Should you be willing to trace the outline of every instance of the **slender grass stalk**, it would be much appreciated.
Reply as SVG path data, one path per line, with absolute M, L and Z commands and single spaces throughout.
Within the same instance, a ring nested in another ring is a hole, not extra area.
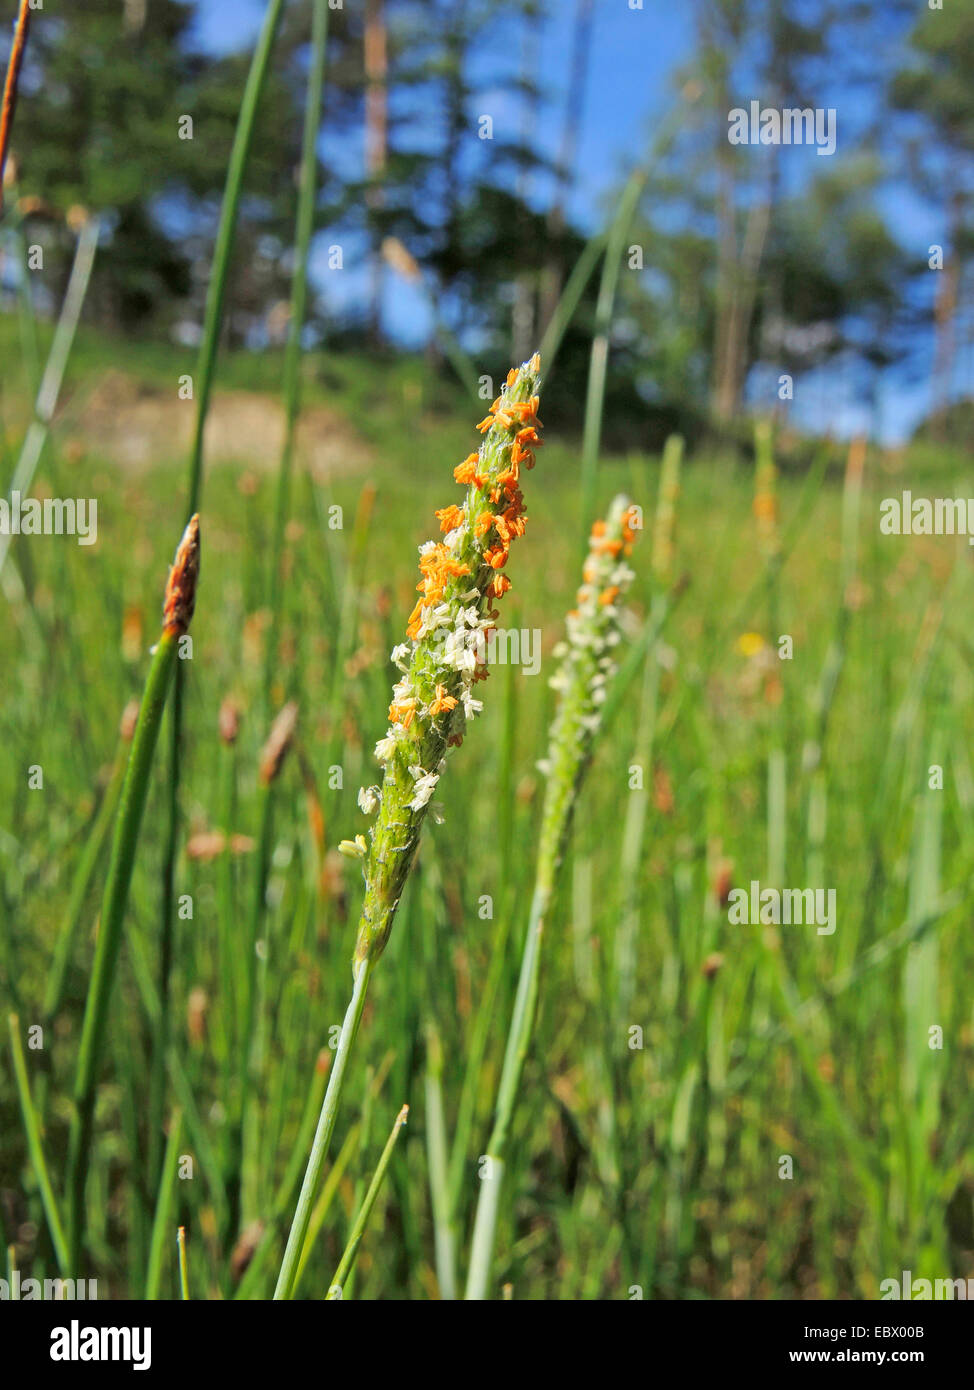
M 425 1083 L 427 1159 L 434 1226 L 436 1270 L 441 1299 L 453 1301 L 456 1297 L 456 1233 L 451 1206 L 448 1178 L 447 1143 L 442 1090 L 443 1052 L 439 1035 L 431 1024 L 427 1031 L 427 1050 Z
M 546 369 L 546 379 L 550 379 L 561 343 L 574 315 L 585 289 L 606 246 L 606 232 L 599 232 L 589 239 L 574 265 L 543 334 L 539 352 Z
M 462 507 L 451 505 L 436 512 L 445 541 L 421 546 L 421 595 L 406 626 L 410 642 L 395 647 L 392 656 L 404 676 L 394 686 L 387 735 L 376 744 L 375 755 L 384 768 L 383 786 L 360 789 L 359 806 L 366 815 L 377 815 L 369 847 L 362 834 L 338 846 L 346 856 L 363 861 L 365 891 L 354 955 L 354 985 L 275 1292 L 275 1299 L 290 1298 L 321 1169 L 328 1149 L 345 1078 L 348 1055 L 360 1021 L 369 976 L 387 943 L 434 791 L 444 768 L 448 747 L 461 743 L 468 724 L 483 706 L 471 693 L 477 676 L 486 675 L 486 632 L 496 624 L 493 602 L 511 587 L 503 572 L 512 541 L 524 533 L 526 520 L 519 482 L 521 467 L 533 468 L 541 423 L 537 416 L 540 361 L 537 355 L 509 374 L 504 388 L 479 426 L 485 442 L 454 469 L 455 480 L 468 488 Z
M 648 176 L 648 169 L 638 168 L 630 176 L 622 193 L 617 210 L 606 239 L 606 250 L 596 308 L 595 332 L 591 348 L 583 431 L 581 469 L 581 516 L 584 529 L 595 511 L 598 458 L 601 440 L 610 331 L 626 236 Z M 587 545 L 587 538 L 583 528 L 583 552 Z
M 12 46 L 10 52 L 0 108 L 0 215 L 3 211 L 3 179 L 9 147 L 17 98 L 19 77 L 26 51 L 29 32 L 31 4 L 29 0 L 20 0 Z
M 18 290 L 18 321 L 24 370 L 29 394 L 35 399 L 40 380 L 40 352 L 36 317 L 32 297 L 29 277 L 21 275 Z M 23 220 L 18 214 L 9 229 L 17 258 L 24 264 L 27 258 L 26 243 L 23 233 Z
M 595 329 L 591 347 L 583 429 L 581 481 L 582 554 L 586 543 L 584 529 L 595 510 L 599 452 L 601 440 L 610 333 L 626 238 L 640 199 L 655 166 L 670 146 L 677 131 L 684 126 L 686 114 L 683 103 L 679 103 L 657 133 L 651 153 L 645 164 L 633 171 L 626 183 L 605 236 L 605 255 L 596 306 Z M 553 331 L 558 316 L 557 312 L 548 330 Z M 580 297 L 582 285 L 577 290 Z
M 512 1018 L 509 1028 L 492 1129 L 482 1167 L 465 1298 L 479 1301 L 487 1296 L 511 1123 L 532 1033 L 539 984 L 540 950 L 546 916 L 553 898 L 582 780 L 589 764 L 600 725 L 608 680 L 616 665 L 614 650 L 620 642 L 617 601 L 633 577 L 622 557 L 634 540 L 629 500 L 619 495 L 613 502 L 606 522 L 594 523 L 576 611 L 567 619 L 567 642 L 555 651 L 565 659 L 552 683 L 561 697 L 552 727 L 547 759 L 539 765 L 548 779 L 541 823 L 535 883 Z
M 229 161 L 204 312 L 204 322 L 195 381 L 196 412 L 189 466 L 187 516 L 194 516 L 199 510 L 202 489 L 204 434 L 211 394 L 227 285 L 246 166 L 260 101 L 283 8 L 283 0 L 268 0 L 241 102 Z M 150 1186 L 157 1184 L 161 1159 L 162 1118 L 165 1110 L 165 1069 L 169 1032 L 169 984 L 174 926 L 175 869 L 179 832 L 179 793 L 182 765 L 183 698 L 183 665 L 176 670 L 169 726 L 169 774 L 167 788 L 167 826 L 163 854 L 160 929 L 160 993 L 163 1003 L 159 1035 L 154 1038 L 150 1080 L 149 1157 Z
M 272 1204 L 270 1219 L 237 1290 L 237 1297 L 245 1297 L 254 1288 L 271 1249 L 279 1234 L 300 1178 L 305 1154 L 312 1141 L 317 1117 L 320 1111 L 332 1058 L 329 1050 L 323 1048 L 318 1056 L 292 1152 Z
M 779 611 L 780 607 L 779 582 L 783 558 L 780 524 L 780 507 L 772 425 L 768 418 L 759 418 L 754 425 L 755 464 L 753 510 L 756 521 L 758 544 L 764 563 L 764 578 L 767 624 L 765 635 L 769 652 L 776 652 L 780 628 Z M 767 761 L 766 802 L 767 880 L 778 889 L 784 886 L 787 818 L 787 782 L 780 714 L 772 721 Z M 772 972 L 785 969 L 780 953 L 764 950 L 756 975 L 751 1017 L 751 1027 L 758 1029 L 767 1023 L 773 995 Z M 776 677 L 768 676 L 766 688 L 768 693 L 779 684 Z
M 936 934 L 910 944 L 904 959 L 901 984 L 904 1031 L 901 1083 L 904 1111 L 908 1119 L 901 1137 L 907 1178 L 903 1207 L 912 1226 L 912 1237 L 919 1247 L 927 1212 L 934 1202 L 938 1176 L 930 1151 L 941 1121 L 941 1093 L 943 1070 L 938 1052 L 930 1046 L 929 1024 L 938 1014 L 940 994 L 940 949 Z M 941 896 L 941 865 L 943 850 L 943 794 L 926 788 L 917 797 L 909 882 L 909 914 L 912 919 L 922 918 L 933 909 Z M 936 725 L 926 762 L 940 766 L 945 763 L 946 734 Z
M 240 717 L 236 703 L 228 697 L 222 702 L 219 714 L 219 730 L 221 747 L 220 772 L 222 820 L 227 843 L 218 861 L 217 895 L 218 899 L 218 941 L 220 992 L 220 1036 L 223 1104 L 227 1113 L 233 1113 L 231 1094 L 233 1087 L 236 1038 L 239 1032 L 241 991 L 238 987 L 239 952 L 236 948 L 236 915 L 234 858 L 231 847 L 231 838 L 236 819 L 237 793 L 237 765 L 236 744 L 239 732 Z M 229 1143 L 232 1129 L 226 1126 L 225 1161 L 229 1163 Z
M 187 1247 L 185 1226 L 180 1225 L 177 1232 L 177 1244 L 181 1299 L 186 1302 L 190 1300 Z
M 434 339 L 454 370 L 458 379 L 473 399 L 479 399 L 480 379 L 476 365 L 444 321 L 439 310 L 438 295 L 426 284 L 421 267 L 405 245 L 396 237 L 389 236 L 383 239 L 381 251 L 383 258 L 396 273 L 408 282 L 424 298 L 431 317 Z
M 235 1293 L 237 1299 L 249 1298 L 257 1290 L 267 1258 L 286 1225 L 286 1216 L 292 1205 L 305 1162 L 304 1157 L 312 1141 L 332 1060 L 332 1052 L 324 1049 L 318 1060 L 312 1086 L 309 1090 L 296 1141 L 284 1175 L 275 1194 L 269 1222 L 252 1260 Z M 322 1187 L 322 1192 L 313 1211 L 292 1291 L 292 1297 L 296 1295 L 306 1262 L 348 1165 L 361 1143 L 361 1127 L 357 1124 L 351 1127 Z M 390 1051 L 376 1070 L 369 1089 L 370 1100 L 380 1093 L 395 1055 Z
M 492 1263 L 500 1199 L 506 1163 L 505 1156 L 520 1081 L 529 1047 L 539 986 L 540 950 L 545 914 L 553 892 L 554 876 L 546 871 L 547 885 L 538 884 L 533 894 L 515 1001 L 505 1051 L 492 1129 L 480 1171 L 480 1183 L 465 1297 L 469 1300 L 480 1300 L 486 1297 Z
M 313 1140 L 308 1165 L 299 1196 L 274 1296 L 275 1300 L 290 1299 L 304 1242 L 308 1230 L 318 1177 L 329 1147 L 344 1083 L 344 1077 L 351 1049 L 361 1021 L 372 962 L 366 959 L 355 973 L 352 995 L 343 1022 L 327 1089 Z
M 382 246 L 383 255 L 390 265 L 424 295 L 433 320 L 434 337 L 456 373 L 458 379 L 473 398 L 480 398 L 480 377 L 476 365 L 440 316 L 435 296 L 428 291 L 419 265 L 401 242 L 391 237 L 385 239 Z M 590 238 L 572 269 L 542 337 L 539 354 L 545 365 L 546 379 L 550 378 L 562 341 L 605 246 L 607 234 L 600 232 Z
M 83 1219 L 83 1204 L 99 1065 L 102 1053 L 126 907 L 155 748 L 173 670 L 176 664 L 178 640 L 187 630 L 193 614 L 199 569 L 199 524 L 195 515 L 188 523 L 171 568 L 165 598 L 163 628 L 148 675 L 134 735 L 120 801 L 79 1048 L 74 1088 L 74 1108 L 69 1135 L 67 1178 L 70 1269 L 79 1270 Z
M 121 744 L 107 786 L 73 878 L 65 917 L 59 931 L 45 989 L 43 1011 L 45 1019 L 52 1020 L 59 1009 L 72 950 L 90 886 L 114 820 L 126 768 L 128 747 L 132 739 L 138 715 L 139 703 L 132 701 L 123 713 L 120 729 Z
M 615 999 L 618 1021 L 627 1018 L 635 982 L 635 964 L 639 901 L 639 867 L 642 861 L 656 729 L 660 673 L 657 642 L 653 641 L 646 653 L 640 712 L 632 763 L 643 769 L 644 788 L 628 800 L 623 830 L 619 872 L 620 892 L 619 922 L 615 942 Z M 661 465 L 658 501 L 654 525 L 652 567 L 655 585 L 649 626 L 658 631 L 662 629 L 669 607 L 669 590 L 672 580 L 673 538 L 683 445 L 682 437 L 673 434 L 666 442 Z
M 43 1150 L 40 1121 L 32 1100 L 22 1043 L 18 1016 L 12 1012 L 8 1017 L 8 1023 L 15 1079 L 31 1163 L 37 1183 L 57 1263 L 63 1277 L 68 1277 L 70 1268 L 67 1243 Z
M 813 465 L 805 476 L 800 495 L 790 519 L 782 531 L 780 545 L 776 554 L 770 557 L 766 554 L 762 556 L 762 567 L 758 572 L 735 609 L 723 626 L 726 631 L 736 631 L 753 608 L 756 594 L 768 585 L 768 570 L 771 563 L 782 568 L 794 552 L 801 534 L 807 523 L 820 496 L 830 462 L 831 448 L 827 441 L 819 447 Z
M 862 953 L 855 965 L 832 978 L 824 988 L 791 1005 L 791 1011 L 795 1024 L 806 1025 L 815 1015 L 873 971 L 893 962 L 898 952 L 925 939 L 949 912 L 969 906 L 971 893 L 955 890 L 945 894 L 923 915 L 917 918 L 910 916 L 895 929 Z M 742 1060 L 728 1076 L 728 1086 L 739 1090 L 757 1065 L 766 1065 L 765 1054 L 753 1052 L 748 1060 Z M 788 1035 L 788 1025 L 774 1022 L 757 1032 L 749 1042 L 771 1044 L 779 1042 Z
M 803 752 L 803 761 L 806 772 L 814 773 L 821 765 L 831 711 L 844 662 L 848 630 L 853 608 L 851 587 L 855 581 L 861 496 L 865 458 L 865 440 L 857 439 L 850 444 L 843 491 L 842 518 L 842 547 L 840 567 L 840 602 L 837 608 L 833 634 L 813 698 L 813 727 Z
M 352 1157 L 361 1150 L 361 1130 L 359 1124 L 355 1124 L 350 1129 L 322 1185 L 322 1189 L 312 1212 L 304 1245 L 298 1262 L 291 1296 L 296 1297 L 302 1282 L 314 1244 L 331 1208 Z
M 354 1264 L 367 1224 L 380 1190 L 400 1132 L 407 1121 L 409 1106 L 404 1104 L 395 1121 L 360 1209 L 356 1217 L 344 1252 L 333 1276 L 328 1294 L 328 1300 L 341 1299 L 343 1287 Z
M 365 1082 L 359 1120 L 359 1151 L 365 1153 L 371 1142 L 375 1097 L 374 1082 L 374 1068 L 370 1062 L 365 1068 Z M 367 1192 L 368 1187 L 364 1177 L 360 1173 L 356 1179 L 350 1209 L 353 1214 L 358 1211 Z M 352 1270 L 342 1282 L 340 1297 L 349 1298 L 354 1296 L 355 1276 Z M 310 1253 L 312 1247 L 306 1242 L 306 1247 Z
M 332 664 L 332 678 L 328 701 L 329 761 L 338 759 L 342 732 L 342 703 L 344 695 L 345 663 L 351 652 L 356 632 L 358 605 L 364 575 L 370 526 L 376 497 L 376 488 L 370 483 L 364 486 L 359 496 L 347 562 L 343 576 L 341 600 L 337 625 L 338 629 Z
M 150 1250 L 145 1290 L 145 1300 L 152 1301 L 158 1300 L 166 1251 L 169 1246 L 169 1230 L 179 1159 L 179 1147 L 182 1135 L 182 1113 L 177 1109 L 172 1116 L 164 1158 L 162 1176 L 158 1192 L 150 1245 Z
M 448 1177 L 449 1205 L 448 1226 L 455 1230 L 459 1225 L 467 1165 L 481 1085 L 481 1068 L 487 1051 L 496 998 L 508 966 L 507 946 L 511 931 L 515 894 L 512 888 L 499 912 L 491 946 L 487 976 L 478 1003 L 473 1025 L 467 1040 L 463 1079 L 456 1114 Z M 503 739 L 498 760 L 497 821 L 498 864 L 509 863 L 513 841 L 515 797 L 513 770 L 516 764 L 518 688 L 514 665 L 508 665 L 506 673 Z
M 279 627 L 282 597 L 281 567 L 284 532 L 287 519 L 295 433 L 300 406 L 302 339 L 306 312 L 308 259 L 313 227 L 316 196 L 317 142 L 320 120 L 329 13 L 328 0 L 312 0 L 311 52 L 306 92 L 295 238 L 295 256 L 283 377 L 285 431 L 278 471 L 274 520 L 268 563 L 267 598 L 270 620 L 265 655 L 264 696 L 268 708 Z
M 240 1104 L 233 1170 L 228 1180 L 231 1197 L 231 1213 L 235 1214 L 238 1182 L 244 1221 L 256 1215 L 253 1163 L 247 1161 L 248 1148 L 256 1163 L 256 1145 L 246 1145 L 245 1139 L 252 1114 L 252 1101 L 257 1068 L 259 1039 L 258 1016 L 258 947 L 261 921 L 266 907 L 267 888 L 273 845 L 273 815 L 275 786 L 294 739 L 298 710 L 295 702 L 289 702 L 280 710 L 273 723 L 260 755 L 258 774 L 260 813 L 254 868 L 253 894 L 247 934 L 244 942 L 245 960 L 238 1043 L 238 1067 L 240 1079 Z
M 828 810 L 828 769 L 824 758 L 832 708 L 837 694 L 844 666 L 853 610 L 857 565 L 862 486 L 866 456 L 865 440 L 857 438 L 850 443 L 843 487 L 839 603 L 835 616 L 832 635 L 812 701 L 812 727 L 803 749 L 803 770 L 809 775 L 805 824 L 809 883 L 825 882 L 825 844 Z M 851 960 L 855 954 L 858 932 L 853 929 L 845 932 L 840 952 L 841 964 Z
M 98 218 L 89 217 L 83 223 L 79 234 L 67 288 L 34 406 L 34 416 L 25 435 L 11 483 L 11 500 L 14 493 L 24 496 L 29 492 L 50 428 L 89 283 L 99 234 Z M 11 533 L 5 530 L 0 536 L 0 571 L 4 566 L 11 543 Z
M 270 61 L 283 7 L 283 0 L 268 0 L 244 89 L 229 160 L 204 313 L 204 320 L 195 385 L 197 407 L 190 461 L 188 508 L 190 515 L 198 510 L 201 497 L 204 432 L 223 317 L 224 300 L 232 256 L 245 171 L 260 102 L 270 66 Z
M 757 523 L 760 548 L 765 562 L 764 577 L 767 597 L 768 619 L 768 638 L 772 644 L 776 642 L 779 630 L 778 613 L 778 579 L 783 559 L 782 539 L 779 522 L 778 471 L 775 459 L 772 425 L 770 419 L 762 418 L 755 421 L 755 493 L 753 507 Z

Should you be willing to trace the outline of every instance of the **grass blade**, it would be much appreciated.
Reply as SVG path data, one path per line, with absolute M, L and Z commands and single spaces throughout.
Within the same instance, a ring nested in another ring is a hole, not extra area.
M 121 795 L 80 1042 L 74 1090 L 74 1108 L 69 1137 L 67 1180 L 70 1268 L 77 1270 L 80 1264 L 85 1177 L 87 1173 L 97 1080 L 133 867 L 146 800 L 153 757 L 172 674 L 177 661 L 177 645 L 192 618 L 199 564 L 199 525 L 194 516 L 185 530 L 167 585 L 164 627 L 148 674 Z
M 168 1238 L 167 1233 L 170 1221 L 179 1160 L 179 1149 L 182 1133 L 182 1113 L 177 1110 L 172 1116 L 164 1160 L 162 1177 L 158 1193 L 150 1246 L 150 1252 L 144 1299 L 152 1302 L 158 1299 Z
M 327 1299 L 336 1300 L 341 1298 L 343 1285 L 351 1270 L 393 1153 L 400 1131 L 407 1121 L 409 1106 L 403 1105 L 395 1121 L 358 1214 L 356 1218 L 345 1249 L 330 1285 Z
M 44 1154 L 39 1120 L 32 1101 L 21 1037 L 18 1015 L 11 1013 L 8 1019 L 14 1073 L 31 1163 L 37 1183 L 59 1269 L 63 1277 L 68 1277 L 70 1266 L 67 1243 Z

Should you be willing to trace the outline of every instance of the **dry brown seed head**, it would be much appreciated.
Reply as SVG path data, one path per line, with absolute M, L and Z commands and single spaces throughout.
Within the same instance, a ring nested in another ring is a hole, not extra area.
M 231 697 L 226 697 L 222 702 L 219 710 L 218 723 L 220 738 L 227 745 L 234 744 L 238 736 L 240 724 L 240 710 L 235 700 Z
M 713 953 L 704 960 L 701 968 L 701 972 L 706 979 L 712 980 L 720 970 L 724 962 L 724 956 L 720 953 Z
M 721 907 L 727 906 L 733 882 L 733 862 L 728 859 L 721 859 L 717 865 L 712 885 L 715 898 Z
M 261 752 L 259 764 L 259 779 L 262 785 L 268 785 L 276 779 L 292 742 L 296 727 L 298 711 L 297 703 L 291 701 L 280 710 L 274 721 L 267 739 Z
M 199 515 L 194 515 L 187 525 L 180 542 L 169 575 L 164 604 L 164 631 L 179 636 L 187 631 L 194 612 L 200 561 Z
M 204 1040 L 206 1032 L 206 1017 L 209 1005 L 209 1000 L 206 990 L 200 986 L 195 986 L 190 992 L 187 1002 L 187 1029 L 191 1042 L 200 1043 Z
M 230 1263 L 232 1277 L 236 1281 L 240 1280 L 253 1258 L 264 1231 L 264 1224 L 260 1220 L 256 1220 L 246 1227 L 238 1239 L 231 1254 Z
M 190 860 L 207 862 L 221 855 L 226 847 L 226 837 L 224 832 L 218 830 L 200 832 L 190 837 L 186 845 L 187 856 Z

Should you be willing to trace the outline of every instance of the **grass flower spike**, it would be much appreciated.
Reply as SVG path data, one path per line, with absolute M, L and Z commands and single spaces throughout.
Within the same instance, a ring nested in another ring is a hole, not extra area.
M 292 1298 L 320 1172 L 329 1146 L 342 1093 L 349 1055 L 361 1019 L 370 972 L 385 946 L 428 810 L 442 772 L 448 748 L 461 743 L 467 724 L 483 707 L 472 690 L 486 675 L 486 640 L 498 617 L 492 604 L 511 587 L 505 569 L 512 541 L 524 533 L 526 519 L 520 485 L 521 470 L 533 467 L 542 429 L 537 414 L 540 359 L 538 355 L 509 374 L 504 388 L 478 427 L 484 436 L 481 446 L 454 469 L 454 479 L 467 489 L 463 500 L 437 511 L 442 539 L 420 546 L 420 596 L 407 622 L 407 641 L 395 647 L 391 657 L 402 673 L 393 689 L 388 729 L 374 751 L 384 771 L 382 785 L 360 789 L 357 802 L 363 814 L 376 817 L 367 841 L 362 833 L 338 846 L 343 856 L 361 860 L 366 888 L 354 954 L 353 986 L 275 1290 L 275 1300 Z
M 513 541 L 524 533 L 527 518 L 520 486 L 521 470 L 533 468 L 540 437 L 537 390 L 540 361 L 537 355 L 519 369 L 512 369 L 502 392 L 478 427 L 485 436 L 482 445 L 453 470 L 455 480 L 467 488 L 463 501 L 436 511 L 443 539 L 420 546 L 420 595 L 407 624 L 408 641 L 396 647 L 391 656 L 403 675 L 393 688 L 388 731 L 376 746 L 376 756 L 384 769 L 383 785 L 360 790 L 359 809 L 376 817 L 364 866 L 366 895 L 355 953 L 356 970 L 363 959 L 377 959 L 383 949 L 449 746 L 460 745 L 467 725 L 483 707 L 473 693 L 477 683 L 486 677 L 486 641 L 498 617 L 493 605 L 512 585 L 504 571 Z
M 478 1198 L 465 1298 L 479 1301 L 487 1296 L 510 1127 L 532 1033 L 539 978 L 541 940 L 582 779 L 590 761 L 610 678 L 616 669 L 616 650 L 621 640 L 619 602 L 634 577 L 626 561 L 634 540 L 636 514 L 626 497 L 618 496 L 612 503 L 607 519 L 593 525 L 576 608 L 568 614 L 566 640 L 554 650 L 562 661 L 551 681 L 559 696 L 547 757 L 538 765 L 547 778 L 535 882 L 514 1007 L 508 1035 L 493 1122 Z
M 610 679 L 616 668 L 616 650 L 621 640 L 619 602 L 634 576 L 626 561 L 635 537 L 631 504 L 621 495 L 614 499 L 606 520 L 594 523 L 576 607 L 566 617 L 566 639 L 553 650 L 562 663 L 549 683 L 559 693 L 559 704 L 551 731 L 548 754 L 538 767 L 548 777 L 539 853 L 539 876 L 548 886 L 553 882 L 566 840 L 577 789 L 590 757 Z

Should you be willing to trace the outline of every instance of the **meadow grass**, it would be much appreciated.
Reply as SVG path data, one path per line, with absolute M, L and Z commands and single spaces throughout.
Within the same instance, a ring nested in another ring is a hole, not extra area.
M 795 639 L 792 662 L 770 661 L 769 596 L 750 466 L 711 454 L 685 460 L 671 573 L 687 578 L 658 644 L 640 648 L 657 593 L 648 531 L 632 567 L 633 665 L 623 664 L 585 788 L 563 885 L 548 913 L 542 988 L 512 1124 L 493 1275 L 521 1298 L 711 1297 L 875 1296 L 882 1277 L 966 1272 L 971 1244 L 969 904 L 974 787 L 964 713 L 971 703 L 970 557 L 954 539 L 879 537 L 877 500 L 914 474 L 910 457 L 864 454 L 852 586 L 842 471 L 776 479 L 782 553 L 774 575 L 778 628 Z M 350 367 L 308 359 L 307 381 L 327 373 L 329 405 L 378 442 L 366 471 L 314 486 L 297 470 L 277 637 L 283 684 L 302 710 L 298 755 L 282 765 L 266 849 L 190 858 L 189 835 L 213 828 L 260 842 L 267 626 L 260 616 L 275 507 L 275 472 L 214 467 L 207 481 L 206 567 L 185 710 L 184 830 L 174 873 L 191 906 L 174 923 L 167 1072 L 193 1177 L 147 1189 L 146 1044 L 159 1017 L 153 953 L 167 796 L 163 776 L 150 779 L 96 1101 L 84 1214 L 88 1259 L 109 1294 L 181 1291 L 177 1226 L 186 1227 L 186 1274 L 193 1297 L 269 1297 L 325 1080 L 318 1060 L 341 1021 L 362 887 L 334 846 L 360 823 L 355 793 L 370 783 L 393 671 L 388 658 L 414 600 L 414 554 L 443 498 L 443 468 L 465 451 L 470 407 L 411 363 L 401 368 L 419 391 L 388 390 L 368 417 Z M 499 1078 L 532 891 L 544 753 L 555 700 L 545 681 L 577 585 L 578 451 L 550 419 L 504 624 L 543 632 L 542 674 L 496 670 L 483 712 L 450 768 L 446 822 L 428 828 L 368 1003 L 298 1274 L 301 1296 L 326 1296 L 394 1116 L 405 1100 L 412 1109 L 374 1203 L 347 1297 L 439 1297 L 444 1271 L 465 1280 L 482 1147 Z M 25 1133 L 13 1067 L 0 1071 L 0 1146 L 8 1239 L 39 1278 L 58 1263 L 34 1137 L 41 1143 L 54 1207 L 62 1197 L 77 1057 L 105 859 L 103 798 L 114 795 L 118 718 L 142 686 L 166 555 L 174 457 L 127 475 L 81 435 L 68 459 L 52 444 L 64 492 L 100 498 L 98 546 L 19 538 L 10 552 L 24 581 L 24 613 L 0 632 L 3 661 L 16 675 L 3 706 L 0 984 L 18 1015 L 37 1125 Z M 233 1220 L 226 1162 L 239 1078 L 219 1039 L 236 1035 L 221 948 L 244 970 L 245 903 L 259 910 L 252 1081 L 257 1123 L 246 1135 L 251 1205 Z M 771 850 L 788 883 L 835 886 L 840 916 L 834 937 L 801 928 L 731 927 L 719 899 L 727 885 L 765 877 Z M 622 488 L 653 517 L 660 460 L 633 455 L 601 460 L 596 508 Z M 843 657 L 822 739 L 818 692 L 840 620 Z M 83 332 L 67 381 L 94 377 L 112 353 Z M 957 463 L 925 449 L 915 466 L 952 491 Z M 54 1012 L 44 1012 L 52 963 L 76 913 Z M 217 713 L 231 693 L 241 713 L 234 743 L 220 740 Z M 639 723 L 651 651 L 656 689 L 651 741 Z M 649 746 L 653 772 L 635 792 L 628 772 Z M 624 830 L 638 796 L 644 821 L 635 854 Z M 929 1023 L 944 1027 L 944 1051 L 927 1048 Z M 44 1050 L 30 1050 L 27 1028 L 44 1023 Z M 795 1179 L 777 1179 L 780 1155 L 794 1157 Z M 329 530 L 327 505 L 343 507 L 344 529 Z M 940 762 L 945 789 L 932 792 L 927 769 Z M 805 747 L 815 737 L 823 753 L 813 769 Z
M 442 497 L 442 468 L 468 452 L 469 402 L 481 369 L 438 323 L 452 383 L 418 359 L 302 351 L 328 9 L 314 0 L 287 341 L 282 351 L 223 357 L 220 387 L 283 402 L 283 443 L 266 468 L 210 467 L 205 440 L 248 154 L 283 6 L 269 0 L 240 103 L 197 353 L 112 342 L 78 325 L 99 231 L 83 222 L 66 299 L 56 327 L 36 323 L 25 281 L 16 318 L 0 316 L 0 405 L 0 454 L 13 490 L 99 499 L 99 544 L 4 537 L 2 658 L 16 676 L 0 714 L 8 757 L 0 761 L 0 983 L 8 1009 L 10 1068 L 0 1072 L 0 1182 L 9 1268 L 96 1274 L 112 1295 L 155 1297 L 456 1297 L 585 1298 L 874 1296 L 881 1278 L 970 1274 L 972 1255 L 970 932 L 974 781 L 963 720 L 971 701 L 970 558 L 955 540 L 880 538 L 876 502 L 907 480 L 951 492 L 967 458 L 925 445 L 897 455 L 821 444 L 806 477 L 790 477 L 771 420 L 755 421 L 753 463 L 715 450 L 687 458 L 674 438 L 662 457 L 604 457 L 604 408 L 616 298 L 630 224 L 649 173 L 685 115 L 678 105 L 570 274 L 542 345 L 546 370 L 600 265 L 582 440 L 549 439 L 504 624 L 541 638 L 540 666 L 496 666 L 482 714 L 467 659 L 433 649 L 439 617 L 489 629 L 512 541 L 525 529 L 516 465 L 535 462 L 538 358 L 513 371 L 482 425 L 484 444 L 457 469 L 466 499 L 436 512 L 447 540 L 423 554 L 418 605 L 409 560 Z M 99 394 L 150 391 L 172 423 L 175 381 L 194 377 L 188 468 L 163 431 L 138 474 L 115 462 L 88 409 Z M 731 923 L 728 896 L 753 880 L 834 889 L 837 930 Z M 299 406 L 318 406 L 357 463 L 313 472 L 299 446 Z M 179 504 L 190 520 L 168 582 L 162 634 L 151 614 Z M 204 477 L 208 579 L 191 644 L 185 633 L 193 610 Z M 588 561 L 577 597 L 577 539 L 619 491 Z M 426 814 L 449 746 L 467 738 L 443 787 L 446 816 Z M 630 528 L 650 532 L 632 573 L 604 545 L 631 541 Z M 16 87 L 16 42 L 0 130 L 4 150 Z M 153 767 L 168 699 L 168 760 Z M 416 281 L 407 251 L 383 248 Z M 21 256 L 16 209 L 4 233 Z

